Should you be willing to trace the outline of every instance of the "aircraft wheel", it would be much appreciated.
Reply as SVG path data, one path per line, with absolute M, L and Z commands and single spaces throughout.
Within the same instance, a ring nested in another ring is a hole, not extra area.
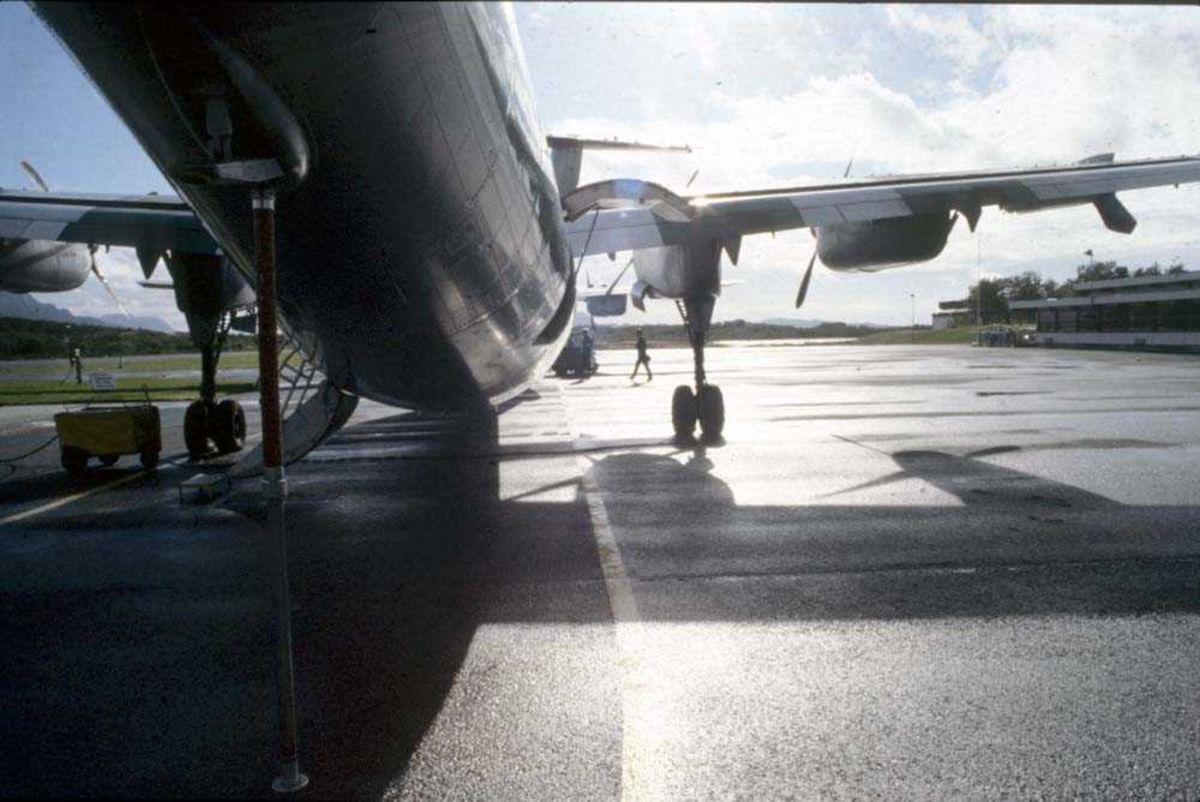
M 697 398 L 698 416 L 701 429 L 706 440 L 713 441 L 718 440 L 721 436 L 725 420 L 725 413 L 722 393 L 719 387 L 715 385 L 703 385 Z
M 140 459 L 142 466 L 147 470 L 154 470 L 158 464 L 160 451 L 155 450 L 148 450 L 141 452 Z
M 223 454 L 239 451 L 243 448 L 246 434 L 246 422 L 244 410 L 236 400 L 226 399 L 217 405 L 212 421 L 212 437 L 218 451 Z
M 106 454 L 99 457 L 101 463 L 105 466 L 113 466 L 118 460 L 120 455 L 114 454 Z
M 686 385 L 676 386 L 672 400 L 672 421 L 676 437 L 682 439 L 690 439 L 693 435 L 697 419 L 697 408 L 696 399 L 690 387 Z
M 89 455 L 85 450 L 74 447 L 63 447 L 61 454 L 61 463 L 64 469 L 74 478 L 79 478 L 86 472 L 89 459 Z
M 201 401 L 194 401 L 188 406 L 184 420 L 184 439 L 190 458 L 195 461 L 206 455 L 210 451 L 209 438 L 210 420 L 207 406 Z

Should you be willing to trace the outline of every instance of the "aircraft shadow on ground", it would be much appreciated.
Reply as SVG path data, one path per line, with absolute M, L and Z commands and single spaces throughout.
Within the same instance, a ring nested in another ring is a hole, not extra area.
M 1200 561 L 1189 544 L 1194 508 L 1125 506 L 1088 491 L 983 461 L 1009 448 L 965 455 L 913 450 L 894 453 L 895 472 L 798 507 L 738 505 L 730 487 L 714 475 L 721 451 L 700 446 L 667 455 L 627 449 L 608 454 L 601 443 L 589 454 L 642 616 L 651 623 L 686 621 L 778 621 L 1200 611 Z M 450 450 L 481 459 L 387 459 L 300 463 L 289 472 L 294 619 L 304 761 L 315 797 L 378 797 L 401 776 L 444 705 L 478 628 L 491 623 L 603 624 L 611 620 L 585 500 L 538 502 L 540 488 L 501 501 L 500 462 L 530 455 L 504 451 L 491 424 L 454 427 L 436 422 Z M 41 615 L 42 663 L 9 664 L 0 686 L 34 688 L 33 696 L 10 690 L 34 716 L 0 737 L 0 749 L 28 769 L 0 784 L 4 796 L 28 793 L 267 796 L 274 737 L 265 542 L 251 525 L 195 533 L 197 550 L 216 549 L 222 558 L 199 564 L 193 600 L 175 612 L 171 600 L 107 615 L 116 597 L 155 598 L 156 583 L 113 589 L 4 593 L 6 613 L 32 615 L 53 601 L 54 615 Z M 854 505 L 853 494 L 916 478 L 954 497 L 961 506 Z M 133 691 L 119 650 L 109 666 L 95 648 L 143 636 L 176 644 L 155 647 L 161 662 L 140 661 Z M 380 446 L 422 420 L 408 413 L 349 427 L 329 448 L 371 440 Z M 134 766 L 169 765 L 178 769 L 172 777 L 79 760 L 103 733 L 139 759 Z M 106 721 L 97 699 L 162 707 L 152 726 Z M 571 605 L 528 593 L 542 581 L 550 595 L 564 578 L 587 588 Z M 253 514 L 261 501 L 253 487 L 225 502 L 226 509 Z M 86 529 L 97 521 L 83 512 L 58 515 L 53 527 Z M 185 709 L 208 708 L 204 733 Z M 29 733 L 53 720 L 73 720 L 74 726 Z M 26 628 L 7 632 L 8 647 L 18 648 Z M 51 703 L 35 686 L 59 682 Z M 163 546 L 162 564 L 178 559 L 176 546 Z M 103 525 L 120 529 L 119 516 Z

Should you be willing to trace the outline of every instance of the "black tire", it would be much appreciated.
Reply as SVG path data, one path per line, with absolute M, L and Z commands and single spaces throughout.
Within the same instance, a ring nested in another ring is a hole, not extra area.
M 697 419 L 697 410 L 696 399 L 690 387 L 686 385 L 676 386 L 672 400 L 672 422 L 676 437 L 680 439 L 692 439 Z
M 105 466 L 113 466 L 118 460 L 120 455 L 112 454 L 100 455 L 99 458 L 100 462 Z
M 83 449 L 68 446 L 63 448 L 61 454 L 61 463 L 63 467 L 72 477 L 77 478 L 82 476 L 86 471 L 90 455 Z
M 156 450 L 147 450 L 140 453 L 140 460 L 143 467 L 148 471 L 156 469 L 159 459 L 160 452 Z
M 725 412 L 722 392 L 717 385 L 703 385 L 697 399 L 699 423 L 705 439 L 711 442 L 721 438 L 725 421 Z
M 240 451 L 244 445 L 246 434 L 246 422 L 244 410 L 238 402 L 232 399 L 226 399 L 217 405 L 214 416 L 211 421 L 211 435 L 219 453 L 225 454 Z
M 209 441 L 210 429 L 210 418 L 207 406 L 201 401 L 195 401 L 190 404 L 185 414 L 184 423 L 184 439 L 190 458 L 194 461 L 206 456 L 211 449 Z

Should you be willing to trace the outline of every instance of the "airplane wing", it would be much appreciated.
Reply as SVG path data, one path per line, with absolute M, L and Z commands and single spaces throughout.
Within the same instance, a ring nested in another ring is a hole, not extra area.
M 570 244 L 576 258 L 587 255 L 685 244 L 699 237 L 731 242 L 744 235 L 808 227 L 812 228 L 953 211 L 964 215 L 973 231 L 985 206 L 996 206 L 1008 212 L 1030 212 L 1070 205 L 1093 203 L 1108 228 L 1128 234 L 1137 223 L 1116 197 L 1115 192 L 1200 181 L 1200 156 L 1120 162 L 1113 161 L 1112 154 L 1102 154 L 1073 165 L 1022 170 L 890 177 L 843 183 L 681 197 L 658 185 L 634 180 L 607 181 L 581 187 L 563 198 Z
M 10 239 L 54 241 L 94 245 L 128 246 L 155 253 L 165 250 L 203 254 L 217 254 L 220 248 L 196 214 L 181 200 L 173 196 L 139 196 L 87 195 L 11 190 L 0 190 L 0 238 Z

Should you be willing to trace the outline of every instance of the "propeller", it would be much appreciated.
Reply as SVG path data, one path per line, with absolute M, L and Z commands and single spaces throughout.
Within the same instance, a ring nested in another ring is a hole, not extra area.
M 795 308 L 799 309 L 804 302 L 807 294 L 812 274 L 817 257 L 817 250 L 815 244 L 813 252 L 804 275 L 795 300 Z
M 611 295 L 617 284 L 628 270 L 634 263 L 634 259 L 632 257 L 618 274 L 616 278 L 611 282 L 607 290 L 606 295 Z
M 96 253 L 100 247 L 93 244 L 88 245 L 90 269 L 115 303 L 126 316 L 132 319 L 132 315 L 119 298 L 100 270 L 96 258 Z M 20 166 L 43 192 L 50 192 L 49 187 L 37 171 L 29 162 L 22 160 Z
M 814 244 L 814 249 L 804 275 L 795 300 L 795 308 L 800 309 L 805 300 L 818 253 L 816 246 Z M 843 174 L 843 178 L 847 178 L 851 171 L 854 160 L 853 154 L 847 164 Z M 815 229 L 810 228 L 810 232 L 816 237 Z
M 24 171 L 28 174 L 38 187 L 44 192 L 49 192 L 50 190 L 40 175 L 32 166 L 29 162 L 23 160 L 20 161 L 20 165 Z
M 119 298 L 100 270 L 96 258 L 96 253 L 98 246 L 92 245 L 88 246 L 90 261 L 90 267 L 91 271 L 96 277 L 112 299 L 120 309 L 128 318 L 133 319 L 132 315 Z

